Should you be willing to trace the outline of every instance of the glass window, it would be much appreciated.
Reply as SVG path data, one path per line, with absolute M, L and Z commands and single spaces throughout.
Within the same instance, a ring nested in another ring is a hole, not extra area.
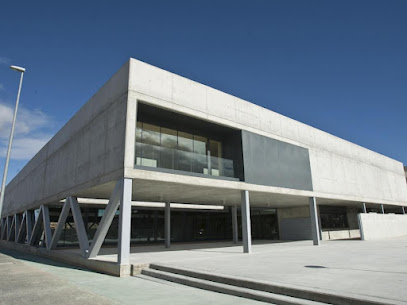
M 193 172 L 218 176 L 233 176 L 233 161 L 222 159 L 222 144 L 220 141 L 212 140 L 202 136 L 194 135 L 190 133 L 178 131 L 174 129 L 166 128 L 151 124 L 141 122 L 137 122 L 136 129 L 136 165 L 165 168 Z M 210 157 L 207 155 L 210 150 Z
M 137 121 L 136 130 L 136 142 L 141 143 L 142 141 L 142 124 L 144 123 L 138 122 Z
M 160 153 L 160 147 L 153 145 L 143 145 L 142 150 L 142 152 L 141 165 L 145 166 L 154 167 L 159 167 Z
M 222 166 L 221 160 L 222 154 L 222 149 L 221 142 L 218 141 L 210 140 L 210 144 L 211 164 L 211 170 L 210 174 L 216 176 L 220 176 L 221 172 L 223 171 Z
M 177 149 L 177 131 L 172 129 L 165 128 L 161 128 L 161 146 L 174 149 Z
M 196 153 L 196 154 L 193 155 L 193 172 L 204 174 L 208 174 L 208 157 L 205 155 Z
M 191 152 L 193 152 L 193 138 L 192 134 L 187 133 L 183 132 L 178 132 L 178 149 L 182 151 Z
M 207 139 L 204 137 L 194 135 L 193 144 L 193 150 L 195 154 L 207 155 L 207 149 L 206 147 L 207 143 Z
M 210 153 L 212 157 L 216 157 L 221 158 L 222 156 L 222 146 L 221 142 L 213 140 L 210 140 L 210 144 L 209 142 L 210 148 Z
M 160 146 L 160 127 L 158 126 L 153 125 L 145 123 L 143 123 L 142 142 L 146 144 L 155 145 Z

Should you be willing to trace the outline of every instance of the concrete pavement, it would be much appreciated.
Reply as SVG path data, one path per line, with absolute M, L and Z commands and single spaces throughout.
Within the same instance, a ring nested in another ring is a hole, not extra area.
M 148 253 L 150 263 L 164 264 L 169 266 L 232 276 L 253 280 L 277 283 L 283 285 L 296 286 L 300 288 L 316 289 L 334 294 L 347 295 L 360 298 L 376 298 L 393 304 L 407 304 L 407 259 L 406 255 L 407 247 L 407 237 L 398 238 L 376 241 L 345 240 L 323 242 L 321 246 L 313 246 L 311 241 L 305 241 L 254 245 L 252 254 L 243 254 L 241 246 L 237 247 L 225 247 L 167 252 Z M 132 262 L 145 261 L 147 253 L 132 254 Z
M 60 277 L 48 272 L 46 272 L 30 264 L 25 264 L 22 260 L 16 259 L 11 256 L 4 253 L 0 253 L 0 305 L 40 304 L 44 305 L 51 304 L 59 304 L 63 305 L 74 304 L 102 304 L 120 304 L 110 299 L 94 293 L 89 290 L 81 288 Z
M 40 257 L 16 252 L 0 248 L 0 305 L 19 304 L 102 304 L 126 304 L 167 305 L 171 304 L 184 305 L 230 304 L 243 305 L 247 304 L 252 305 L 264 303 L 189 287 L 164 281 L 147 278 L 142 276 L 122 278 L 96 273 Z

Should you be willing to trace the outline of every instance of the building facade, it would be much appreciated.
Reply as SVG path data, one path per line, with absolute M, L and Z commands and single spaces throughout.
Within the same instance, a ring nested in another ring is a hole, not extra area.
M 96 257 L 102 245 L 114 244 L 118 246 L 118 265 L 129 265 L 130 244 L 162 242 L 169 248 L 171 241 L 234 240 L 242 239 L 244 252 L 250 252 L 252 239 L 313 239 L 317 245 L 320 239 L 351 238 L 359 236 L 358 213 L 371 211 L 402 214 L 407 203 L 406 179 L 403 165 L 399 162 L 269 110 L 209 87 L 131 58 L 68 122 L 21 171 L 7 186 L 1 225 L 1 238 L 35 247 L 42 246 L 51 252 L 65 246 L 79 245 L 84 259 Z

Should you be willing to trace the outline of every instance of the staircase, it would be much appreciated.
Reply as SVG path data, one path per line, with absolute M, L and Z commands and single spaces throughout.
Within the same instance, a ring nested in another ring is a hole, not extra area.
M 144 268 L 141 272 L 144 276 L 152 277 L 163 280 L 211 291 L 269 303 L 282 305 L 295 304 L 307 305 L 328 304 L 353 305 L 367 305 L 390 304 L 368 296 L 362 298 L 358 295 L 341 295 L 310 288 L 305 288 L 260 281 L 252 280 L 200 271 L 168 266 L 160 264 L 150 264 L 148 268 Z

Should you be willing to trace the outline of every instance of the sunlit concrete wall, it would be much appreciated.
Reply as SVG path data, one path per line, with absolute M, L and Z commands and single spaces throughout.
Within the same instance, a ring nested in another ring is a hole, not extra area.
M 26 209 L 36 207 L 40 204 L 58 200 L 79 190 L 94 186 L 107 181 L 114 180 L 123 175 L 124 150 L 128 76 L 129 66 L 127 62 L 70 120 L 65 125 L 36 155 L 6 187 L 3 215 L 22 211 Z
M 407 205 L 407 191 L 404 171 L 401 163 L 251 103 L 201 84 L 136 60 L 131 58 L 71 119 L 7 186 L 3 215 L 18 212 L 60 199 L 80 191 L 124 176 L 131 178 L 126 171 L 134 168 L 134 152 L 137 103 L 140 101 L 205 120 L 258 134 L 309 149 L 314 195 L 317 197 L 400 205 Z M 184 181 L 188 183 L 189 177 L 185 177 Z M 237 189 L 240 184 L 235 181 Z
M 313 188 L 316 195 L 321 197 L 389 204 L 400 204 L 407 205 L 407 191 L 403 165 L 399 162 L 352 143 L 259 106 L 177 75 L 131 58 L 130 65 L 129 95 L 133 101 L 140 100 L 147 103 L 206 120 L 259 134 L 304 147 L 309 149 Z
M 359 218 L 361 237 L 362 240 L 373 240 L 390 238 L 392 237 L 407 236 L 407 215 L 387 214 L 366 213 L 368 214 L 361 213 L 363 214 L 359 214 Z

